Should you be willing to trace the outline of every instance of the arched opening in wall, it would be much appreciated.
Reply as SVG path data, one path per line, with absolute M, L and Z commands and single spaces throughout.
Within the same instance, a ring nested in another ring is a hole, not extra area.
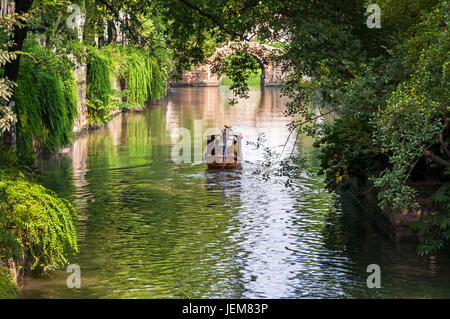
M 264 85 L 265 73 L 264 65 L 258 57 L 246 52 L 236 53 L 230 55 L 224 60 L 225 70 L 220 76 L 220 85 L 232 86 L 233 84 L 246 82 L 251 87 L 259 87 Z

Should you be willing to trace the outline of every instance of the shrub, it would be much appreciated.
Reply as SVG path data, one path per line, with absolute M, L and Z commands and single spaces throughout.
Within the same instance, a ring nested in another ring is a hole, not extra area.
M 34 156 L 33 140 L 37 141 L 40 148 L 49 151 L 56 151 L 59 147 L 71 144 L 73 137 L 73 128 L 74 120 L 77 115 L 77 88 L 72 64 L 65 55 L 58 55 L 49 49 L 44 48 L 31 44 L 27 44 L 27 49 L 36 58 L 37 63 L 27 57 L 21 58 L 21 66 L 14 97 L 16 103 L 17 121 L 17 144 L 19 157 L 27 159 L 30 163 Z
M 110 67 L 110 61 L 108 57 L 103 54 L 98 50 L 94 48 L 89 48 L 89 53 L 87 75 L 87 100 L 89 119 L 90 124 L 107 122 L 108 116 L 113 107 L 111 103 L 113 91 L 111 80 Z
M 16 289 L 17 291 L 17 286 L 12 277 L 7 267 L 3 266 L 0 262 L 0 299 L 10 299 L 17 298 Z
M 66 264 L 68 254 L 78 252 L 75 225 L 76 212 L 73 207 L 67 200 L 60 198 L 53 192 L 36 183 L 29 180 L 21 173 L 15 170 L 0 170 L 0 256 L 4 259 L 12 258 L 18 261 L 24 256 L 29 257 L 30 263 L 26 266 L 32 269 L 40 269 L 45 270 Z

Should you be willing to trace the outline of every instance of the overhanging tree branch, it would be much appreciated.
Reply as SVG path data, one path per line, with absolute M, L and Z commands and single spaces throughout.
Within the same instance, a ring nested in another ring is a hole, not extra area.
M 208 13 L 187 1 L 188 0 L 177 0 L 186 6 L 196 11 L 201 15 L 209 19 L 221 29 L 234 37 L 238 37 L 245 41 L 249 41 L 249 39 L 242 34 L 228 29 L 219 19 L 211 14 Z
M 439 141 L 444 150 L 444 151 L 449 158 L 450 158 L 450 151 L 447 146 L 448 146 L 446 142 L 445 144 L 443 137 L 443 133 L 440 133 L 439 136 Z
M 139 39 L 138 35 L 136 35 L 135 30 L 131 27 L 124 21 L 120 18 L 120 10 L 116 10 L 111 4 L 104 0 L 97 0 L 102 4 L 113 14 L 115 19 L 123 25 L 126 30 L 130 33 L 132 38 L 136 41 L 140 40 Z M 142 37 L 140 37 L 145 44 L 150 46 L 150 42 L 146 38 Z
M 13 33 L 13 45 L 8 48 L 8 52 L 14 52 L 21 51 L 23 46 L 24 41 L 27 33 L 27 27 L 25 26 L 23 27 L 15 25 Z M 16 81 L 18 77 L 20 61 L 20 55 L 18 55 L 16 59 L 10 62 L 5 65 L 5 76 L 11 81 Z M 30 10 L 34 0 L 24 0 L 22 1 L 16 1 L 15 12 L 21 15 L 26 13 Z
M 431 159 L 435 162 L 446 167 L 450 167 L 450 162 L 441 158 L 441 157 L 435 154 L 430 151 L 426 150 L 423 151 L 423 152 L 425 156 Z

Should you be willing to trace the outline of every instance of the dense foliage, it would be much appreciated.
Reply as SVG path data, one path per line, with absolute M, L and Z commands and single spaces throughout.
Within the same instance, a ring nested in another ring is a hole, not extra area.
M 25 265 L 33 269 L 37 268 L 44 270 L 54 267 L 64 265 L 67 261 L 68 254 L 78 251 L 74 220 L 77 214 L 69 202 L 60 198 L 54 193 L 31 181 L 17 170 L 8 169 L 0 171 L 0 255 L 2 259 L 12 258 L 19 263 L 25 258 L 29 259 Z
M 13 93 L 13 89 L 15 85 L 15 82 L 10 81 L 6 78 L 0 78 L 0 135 L 11 128 L 11 124 L 16 121 L 16 117 L 10 106 L 8 103 Z M 16 58 L 16 54 L 12 52 L 3 51 L 0 47 L 0 67 L 11 61 Z
M 15 83 L 7 78 L 2 76 L 0 79 L 0 134 L 3 134 L 5 131 L 10 130 L 12 124 L 16 121 L 16 117 L 9 103 L 12 96 Z M 8 63 L 10 63 L 17 58 L 17 52 L 7 50 L 11 47 L 11 43 L 6 41 L 2 39 L 0 34 L 0 37 L 3 41 L 0 42 L 0 68 L 1 68 Z M 4 17 L 0 17 L 0 27 L 5 30 L 9 30 L 14 26 L 22 22 L 18 19 L 22 17 L 15 16 L 8 19 Z
M 156 58 L 149 55 L 148 52 L 138 49 L 132 46 L 125 46 L 111 45 L 103 48 L 103 50 L 110 58 L 112 64 L 113 76 L 119 81 L 123 82 L 127 90 L 127 99 L 130 104 L 134 106 L 143 106 L 149 100 L 157 100 L 161 98 L 165 95 L 165 84 L 167 79 L 163 78 Z
M 18 153 L 26 163 L 32 163 L 34 152 L 45 151 L 56 151 L 59 147 L 71 144 L 74 119 L 77 115 L 77 87 L 73 73 L 77 65 L 87 63 L 87 100 L 89 123 L 100 124 L 109 121 L 111 110 L 144 105 L 149 100 L 159 99 L 165 95 L 167 82 L 173 67 L 171 54 L 164 37 L 165 25 L 158 14 L 149 17 L 133 15 L 129 21 L 117 12 L 96 1 L 72 1 L 76 5 L 67 8 L 68 2 L 62 1 L 29 0 L 17 6 L 21 14 L 13 13 L 1 18 L 0 23 L 5 27 L 0 30 L 0 67 L 5 66 L 5 75 L 8 68 L 17 71 L 17 88 L 13 93 L 14 83 L 6 78 L 0 80 L 0 123 L 1 131 L 10 130 L 11 123 L 16 123 Z M 80 29 L 77 25 L 79 18 L 75 15 L 86 10 L 86 24 Z M 10 67 L 19 54 L 23 56 L 17 69 Z M 139 25 L 140 36 L 136 37 L 131 25 Z M 108 36 L 104 34 L 105 20 L 108 26 Z M 8 105 L 12 99 L 16 105 L 14 110 Z M 21 36 L 20 47 L 17 42 L 17 36 Z M 120 29 L 116 26 L 121 23 Z
M 418 251 L 421 255 L 428 254 L 439 250 L 445 247 L 450 239 L 450 184 L 442 185 L 431 198 L 436 204 L 436 209 L 440 213 L 425 216 L 421 222 L 414 222 L 413 227 L 419 231 L 420 237 L 420 243 Z
M 157 100 L 163 97 L 166 92 L 166 79 L 163 79 L 158 63 L 155 57 L 149 56 L 147 52 L 131 46 L 115 45 L 112 44 L 99 49 L 91 47 L 88 51 L 87 91 L 88 107 L 88 111 L 90 123 L 97 124 L 102 123 L 108 120 L 111 111 L 118 108 L 130 108 L 138 106 L 142 107 L 150 100 Z
M 8 268 L 0 262 L 0 299 L 10 299 L 17 298 L 17 292 L 16 294 L 17 286 L 12 277 L 10 273 Z
M 111 103 L 113 90 L 111 80 L 109 61 L 108 57 L 102 54 L 97 49 L 92 48 L 89 52 L 87 75 L 87 102 L 89 118 L 90 123 L 102 123 L 108 120 L 109 113 L 113 109 L 113 105 Z
M 398 53 L 406 57 L 402 65 L 411 70 L 409 77 L 402 81 L 391 95 L 385 108 L 379 110 L 373 120 L 375 126 L 374 139 L 383 152 L 390 154 L 389 168 L 380 178 L 375 180 L 375 184 L 381 188 L 380 199 L 382 204 L 393 203 L 394 207 L 403 208 L 414 205 L 415 190 L 406 183 L 417 160 L 424 155 L 432 160 L 441 159 L 430 165 L 443 165 L 437 172 L 440 176 L 444 168 L 450 164 L 447 147 L 444 141 L 447 129 L 448 106 L 449 98 L 448 89 L 450 82 L 450 78 L 448 73 L 450 44 L 448 6 L 438 6 L 437 8 L 423 16 L 420 23 L 414 29 L 419 30 L 413 37 L 399 44 Z
M 403 5 L 396 10 L 387 0 L 382 7 L 392 16 L 398 19 L 405 18 L 403 29 L 397 29 L 388 42 L 390 50 L 378 57 L 371 58 L 360 72 L 340 87 L 330 90 L 340 104 L 332 101 L 328 105 L 336 109 L 340 119 L 320 130 L 323 137 L 315 144 L 321 148 L 322 169 L 327 175 L 329 187 L 334 188 L 338 185 L 344 185 L 352 177 L 370 180 L 379 191 L 378 199 L 381 207 L 389 206 L 399 209 L 415 208 L 419 206 L 417 198 L 422 196 L 413 184 L 422 181 L 437 185 L 443 184 L 442 188 L 432 198 L 435 202 L 435 214 L 425 217 L 422 223 L 416 223 L 421 242 L 419 253 L 431 253 L 448 246 L 447 232 L 449 219 L 446 208 L 448 197 L 441 195 L 446 192 L 448 179 L 444 171 L 449 166 L 448 137 L 449 96 L 448 57 L 450 40 L 448 30 L 448 3 L 436 1 L 420 4 L 422 10 L 418 10 L 414 17 L 400 15 Z
M 248 81 L 251 76 L 257 73 L 260 68 L 259 64 L 253 56 L 249 54 L 244 52 L 245 53 L 237 53 L 227 57 L 223 63 L 223 71 L 226 75 L 232 82 L 230 89 L 234 90 L 238 95 L 244 97 L 248 97 Z
M 26 57 L 21 60 L 21 67 L 18 80 L 18 85 L 15 91 L 16 112 L 18 121 L 17 126 L 17 142 L 19 155 L 23 158 L 31 158 L 36 148 L 43 150 L 55 151 L 60 147 L 71 143 L 73 136 L 72 130 L 77 111 L 77 87 L 72 69 L 73 65 L 66 55 L 59 55 L 46 48 L 42 48 L 34 43 L 29 43 L 26 47 L 28 51 L 32 53 L 34 59 Z M 32 145 L 37 141 L 41 145 Z

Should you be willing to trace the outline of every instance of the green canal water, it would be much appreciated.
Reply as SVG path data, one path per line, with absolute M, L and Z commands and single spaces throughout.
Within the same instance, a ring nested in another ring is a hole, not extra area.
M 48 276 L 35 276 L 26 279 L 20 291 L 21 298 L 375 298 L 410 298 L 450 297 L 450 260 L 448 256 L 417 257 L 414 245 L 393 243 L 379 231 L 371 217 L 352 200 L 326 192 L 320 176 L 305 174 L 296 180 L 292 187 L 286 189 L 283 178 L 265 179 L 252 173 L 260 167 L 263 154 L 244 142 L 255 141 L 259 133 L 266 133 L 268 145 L 278 152 L 288 136 L 287 124 L 290 120 L 283 115 L 285 101 L 278 88 L 251 89 L 250 98 L 232 106 L 228 105 L 229 92 L 226 86 L 215 88 L 173 88 L 167 98 L 138 113 L 126 113 L 114 118 L 108 126 L 81 136 L 64 153 L 41 159 L 38 164 L 42 172 L 42 183 L 73 202 L 79 213 L 77 222 L 80 253 L 70 258 L 70 263 L 79 265 L 81 270 L 81 289 L 66 287 L 67 272 L 63 269 L 50 272 Z M 186 128 L 192 132 L 192 141 L 200 141 L 201 136 L 194 136 L 194 128 L 222 127 L 225 123 L 244 134 L 243 153 L 245 162 L 241 171 L 207 171 L 205 163 L 174 163 L 171 158 L 172 148 L 180 140 L 179 129 Z M 310 167 L 317 167 L 311 139 L 301 136 L 296 145 L 288 144 L 286 150 L 305 154 Z M 371 263 L 381 266 L 381 289 L 369 289 L 366 284 L 367 268 Z

